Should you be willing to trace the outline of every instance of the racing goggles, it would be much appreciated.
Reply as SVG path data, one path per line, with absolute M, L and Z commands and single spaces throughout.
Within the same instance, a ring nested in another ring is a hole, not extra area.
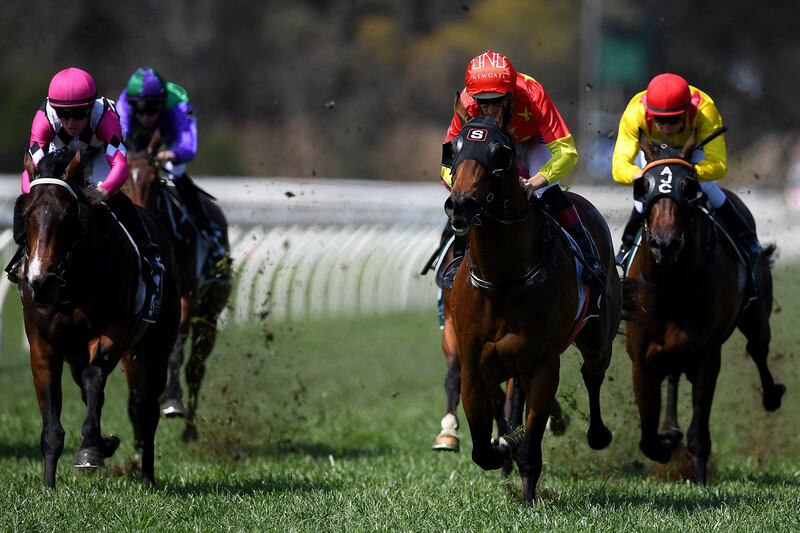
M 89 114 L 91 109 L 91 105 L 87 106 L 63 107 L 53 107 L 54 110 L 59 119 L 64 120 L 70 119 L 79 120 L 86 118 Z
M 670 125 L 677 124 L 681 123 L 684 119 L 684 113 L 679 114 L 667 116 L 654 116 L 653 119 L 657 124 L 663 124 Z
M 140 115 L 154 115 L 160 113 L 163 109 L 163 102 L 152 100 L 137 100 L 129 102 L 133 109 L 135 114 Z

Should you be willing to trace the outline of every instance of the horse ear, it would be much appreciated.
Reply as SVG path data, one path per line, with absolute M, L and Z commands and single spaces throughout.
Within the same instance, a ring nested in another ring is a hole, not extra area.
M 642 176 L 634 180 L 633 187 L 633 194 L 634 200 L 638 201 L 644 204 L 647 196 L 649 185 L 649 181 L 646 177 Z
M 513 161 L 513 151 L 509 146 L 498 142 L 493 145 L 490 150 L 490 158 L 493 168 L 505 171 L 509 170 L 511 168 Z
M 469 117 L 466 108 L 461 100 L 460 95 L 460 91 L 457 91 L 455 95 L 454 108 L 454 113 L 458 118 L 462 126 L 469 121 Z
M 36 169 L 34 165 L 32 157 L 27 149 L 24 156 L 23 165 L 28 175 L 29 180 L 33 180 L 35 176 Z
M 64 175 L 66 180 L 74 182 L 81 162 L 81 154 L 79 149 L 75 154 L 73 158 L 68 165 L 65 171 Z
M 645 156 L 645 159 L 648 163 L 654 160 L 654 154 L 651 146 L 644 131 L 639 127 L 639 143 L 642 150 Z

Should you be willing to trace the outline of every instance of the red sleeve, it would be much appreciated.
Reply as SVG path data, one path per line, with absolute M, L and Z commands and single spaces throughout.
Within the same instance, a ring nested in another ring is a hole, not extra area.
M 539 117 L 539 125 L 541 134 L 546 144 L 548 144 L 571 134 L 563 119 L 552 101 L 539 83 L 530 81 L 526 85 L 527 93 L 533 103 Z

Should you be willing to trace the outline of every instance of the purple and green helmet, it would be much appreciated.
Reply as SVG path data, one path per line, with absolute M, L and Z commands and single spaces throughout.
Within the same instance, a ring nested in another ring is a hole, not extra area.
M 164 78 L 156 71 L 149 67 L 139 67 L 130 78 L 126 87 L 127 100 L 134 102 L 143 100 L 146 101 L 163 101 L 167 95 L 167 84 Z

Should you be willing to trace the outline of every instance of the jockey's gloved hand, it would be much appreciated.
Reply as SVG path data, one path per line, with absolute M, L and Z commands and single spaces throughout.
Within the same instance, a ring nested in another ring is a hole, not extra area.
M 94 188 L 88 188 L 83 191 L 88 200 L 91 205 L 97 205 L 104 201 L 108 198 L 108 193 L 100 186 Z
M 155 161 L 168 161 L 173 163 L 177 160 L 177 156 L 174 151 L 168 150 L 164 150 L 158 152 L 155 157 Z

